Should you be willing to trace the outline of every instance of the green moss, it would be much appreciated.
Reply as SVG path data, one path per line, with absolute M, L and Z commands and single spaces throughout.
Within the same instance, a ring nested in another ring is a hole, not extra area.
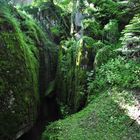
M 74 40 L 70 40 L 63 43 L 59 53 L 59 59 L 58 63 L 59 63 L 58 67 L 56 83 L 57 92 L 57 99 L 60 105 L 62 105 L 62 110 L 67 107 L 66 112 L 69 110 L 69 113 L 73 113 L 77 111 L 84 103 L 86 98 L 85 99 L 86 93 L 86 87 L 85 89 L 86 83 L 86 73 L 88 62 L 88 57 L 87 59 L 85 52 L 89 49 L 82 45 L 81 40 L 78 42 L 77 42 Z
M 124 110 L 122 110 L 119 106 L 117 93 L 118 95 L 119 91 L 117 91 L 111 94 L 107 93 L 104 93 L 94 99 L 94 101 L 88 105 L 85 109 L 69 117 L 64 120 L 60 120 L 56 122 L 53 123 L 47 127 L 46 128 L 45 132 L 43 133 L 42 140 L 66 140 L 64 139 L 71 140 L 80 140 L 78 139 L 84 140 L 86 139 L 91 140 L 95 139 L 102 140 L 125 140 L 130 139 L 137 140 L 140 138 L 139 131 L 140 133 L 140 128 L 135 122 L 131 127 L 131 125 L 133 121 L 125 114 Z M 127 92 L 124 97 L 124 95 L 122 91 L 120 91 L 120 96 L 118 97 L 123 97 L 125 101 L 129 97 L 130 100 L 133 100 L 132 96 L 129 96 L 131 92 Z
M 0 16 L 0 50 L 1 48 L 0 55 L 1 59 L 0 60 L 0 102 L 1 106 L 0 119 L 0 139 L 3 140 L 8 139 L 12 139 L 18 136 L 19 132 L 24 131 L 32 126 L 36 119 L 37 115 L 37 107 L 39 103 L 39 82 L 38 84 L 39 78 L 39 62 L 40 64 L 39 58 L 40 48 L 45 44 L 44 41 L 45 40 L 44 35 L 41 29 L 37 26 L 35 21 L 21 12 L 16 10 L 16 9 L 9 6 L 4 5 L 3 7 L 1 4 L 0 9 L 1 9 L 0 14 L 3 16 Z M 45 43 L 48 44 L 50 43 Z

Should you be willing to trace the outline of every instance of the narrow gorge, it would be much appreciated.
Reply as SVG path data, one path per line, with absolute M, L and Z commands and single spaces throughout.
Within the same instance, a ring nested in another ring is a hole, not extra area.
M 140 5 L 139 0 L 24 0 L 0 0 L 0 140 L 140 140 Z

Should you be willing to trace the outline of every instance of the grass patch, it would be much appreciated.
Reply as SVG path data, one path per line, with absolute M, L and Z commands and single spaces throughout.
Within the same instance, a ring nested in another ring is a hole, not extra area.
M 127 109 L 122 109 L 119 105 L 120 101 L 121 102 L 120 98 L 124 98 L 122 99 L 127 101 L 125 102 L 129 104 L 128 99 L 133 100 L 134 100 L 133 96 L 132 96 L 131 92 L 126 91 L 125 90 L 126 94 L 122 94 L 125 92 L 122 90 L 112 89 L 112 93 L 108 92 L 102 94 L 94 99 L 94 101 L 89 104 L 85 109 L 63 120 L 60 120 L 51 124 L 47 127 L 46 128 L 45 132 L 43 133 L 42 140 L 87 140 L 125 140 L 129 139 L 132 140 L 136 140 L 140 139 L 140 127 L 137 123 L 133 123 L 133 126 L 132 124 L 133 120 L 127 115 Z M 135 102 L 130 102 L 130 105 L 134 103 Z

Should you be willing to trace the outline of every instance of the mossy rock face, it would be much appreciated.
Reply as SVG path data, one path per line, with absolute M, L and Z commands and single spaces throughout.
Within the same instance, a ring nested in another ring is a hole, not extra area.
M 37 47 L 37 38 L 35 33 L 28 30 L 30 29 L 34 29 L 34 31 L 38 31 L 34 27 L 30 26 L 32 24 L 26 24 L 27 29 L 26 32 L 22 32 L 21 27 L 21 21 L 25 21 L 26 16 L 22 16 L 13 8 L 9 6 L 0 6 L 1 11 L 0 12 L 0 111 L 0 140 L 10 140 L 20 135 L 26 131 L 31 128 L 37 116 L 37 107 L 39 103 L 38 85 L 39 67 L 39 51 Z M 30 35 L 27 35 L 27 32 L 30 32 Z M 27 19 L 31 21 L 31 19 Z
M 82 39 L 77 42 L 74 40 L 72 39 L 64 42 L 63 43 L 59 52 L 59 56 L 57 73 L 56 80 L 56 95 L 57 100 L 60 105 L 61 111 L 64 116 L 70 114 L 74 113 L 80 110 L 84 107 L 86 101 L 87 93 L 87 87 L 86 83 L 87 79 L 87 71 L 89 71 L 93 68 L 94 54 L 94 50 L 92 46 L 91 46 L 82 40 L 84 39 Z
M 66 39 L 67 36 L 69 36 L 70 28 L 70 15 L 68 15 L 65 13 L 63 11 L 59 6 L 54 4 L 51 2 L 42 2 L 40 3 L 35 3 L 35 5 L 34 6 L 30 6 L 24 7 L 24 10 L 28 12 L 30 14 L 36 19 L 49 35 L 49 38 L 54 42 L 57 44 L 59 44 L 62 39 Z

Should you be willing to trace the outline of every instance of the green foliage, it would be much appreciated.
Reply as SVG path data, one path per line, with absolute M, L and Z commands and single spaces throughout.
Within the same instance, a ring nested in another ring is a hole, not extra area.
M 83 40 L 86 44 L 88 47 L 93 47 L 93 45 L 96 41 L 91 37 L 87 36 L 83 36 Z
M 95 8 L 93 12 L 95 13 L 95 17 L 98 19 L 101 19 L 105 22 L 106 19 L 113 19 L 113 18 L 118 16 L 121 12 L 121 10 L 119 8 L 119 4 L 116 2 L 112 0 L 91 0 L 91 2 L 93 2 L 95 6 Z
M 70 0 L 54 0 L 54 2 L 55 4 L 60 6 L 63 10 L 67 12 L 71 12 L 72 10 L 72 1 Z
M 103 90 L 101 89 L 107 90 L 107 89 L 112 87 L 115 86 L 123 88 L 127 88 L 131 89 L 138 88 L 140 87 L 140 81 L 139 77 L 140 65 L 138 62 L 129 60 L 130 61 L 123 59 L 125 58 L 119 57 L 118 58 L 112 59 L 105 64 L 98 68 L 97 68 L 94 81 L 90 83 L 88 88 L 90 92 L 90 96 L 91 95 L 94 93 L 98 93 Z
M 86 76 L 86 72 L 84 68 L 84 67 L 86 64 L 84 62 L 82 53 L 84 53 L 83 50 L 82 45 L 80 45 L 80 41 L 78 42 L 74 41 L 76 40 L 71 39 L 71 40 L 63 42 L 61 49 L 59 52 L 59 59 L 58 63 L 57 80 L 56 78 L 57 83 L 56 84 L 58 93 L 57 94 L 58 101 L 61 106 L 62 103 L 62 110 L 66 109 L 63 106 L 67 106 L 66 112 L 72 113 L 77 111 L 83 103 L 85 99 L 84 98 L 86 92 L 84 92 L 85 88 Z M 67 111 L 68 110 L 69 108 L 69 111 Z
M 123 51 L 127 51 L 124 53 L 130 54 L 128 53 L 132 53 L 139 52 L 140 50 L 139 46 L 140 44 L 140 40 L 139 42 L 140 38 L 140 30 L 139 32 L 140 26 L 140 19 L 139 21 L 140 15 L 138 14 L 136 15 L 135 15 L 133 19 L 130 21 L 129 25 L 126 26 L 122 33 L 122 35 L 123 35 L 121 39 L 123 47 L 125 50 Z
M 140 6 L 139 0 L 129 0 L 128 4 L 129 4 L 130 11 L 134 12 L 135 14 L 140 12 L 139 8 Z
M 102 35 L 102 31 L 99 23 L 93 18 L 94 19 L 85 19 L 83 22 L 85 34 L 89 36 L 90 37 L 94 38 L 95 39 L 100 39 Z
M 51 27 L 51 29 L 50 29 L 52 34 L 54 35 L 52 36 L 59 36 L 61 32 L 61 28 L 58 26 L 54 26 L 56 27 Z
M 117 55 L 117 54 L 114 50 L 114 46 L 112 46 L 106 45 L 106 46 L 98 50 L 97 54 L 96 54 L 94 63 L 95 67 L 98 67 L 102 65 L 103 64 L 104 64 L 109 60 L 116 57 Z
M 95 53 L 97 54 L 98 51 L 106 46 L 101 40 L 96 41 L 94 44 L 93 43 Z
M 118 41 L 119 34 L 118 25 L 118 21 L 116 20 L 110 20 L 109 23 L 104 26 L 103 34 L 104 40 L 106 40 L 110 42 L 110 43 L 114 43 Z
M 128 1 L 122 1 L 106 0 L 88 0 L 90 4 L 91 5 L 87 6 L 86 10 L 85 10 L 90 16 L 91 19 L 91 17 L 93 18 L 100 23 L 100 25 L 103 29 L 104 25 L 106 25 L 109 21 L 110 20 L 118 20 L 118 24 L 120 32 L 124 27 L 125 25 L 129 23 L 130 20 L 135 13 L 138 13 L 138 11 L 133 9 L 132 6 L 133 5 L 135 4 L 130 5 Z M 95 15 L 93 16 L 90 15 Z

